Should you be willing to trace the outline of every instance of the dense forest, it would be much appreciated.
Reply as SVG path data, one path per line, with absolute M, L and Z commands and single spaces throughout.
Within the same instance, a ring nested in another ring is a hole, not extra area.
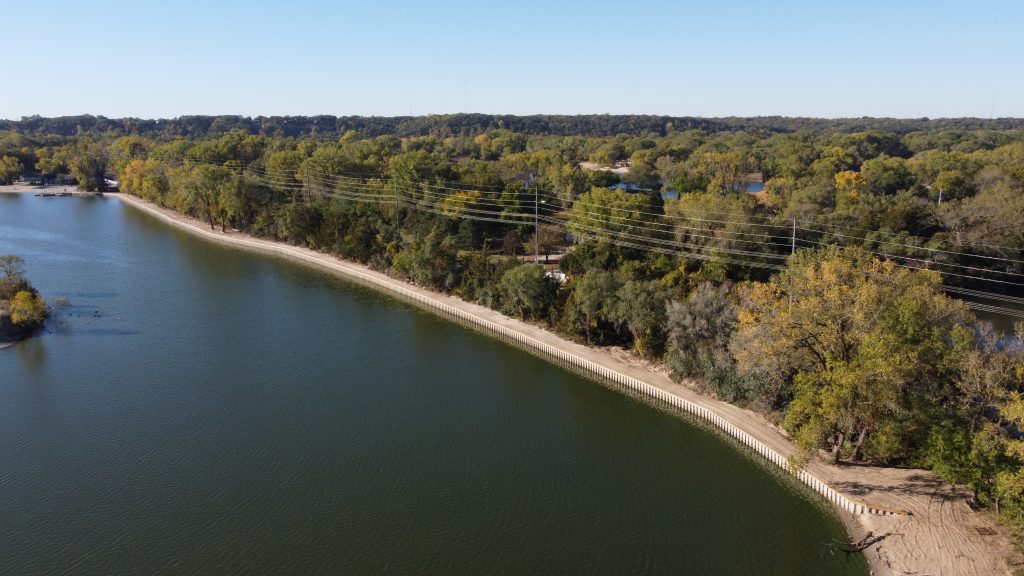
M 592 345 L 626 347 L 721 398 L 764 412 L 790 432 L 808 457 L 823 449 L 834 461 L 927 466 L 948 480 L 973 487 L 976 505 L 989 507 L 1012 525 L 1024 526 L 1024 444 L 1020 428 L 1024 414 L 1024 325 L 1011 322 L 1024 315 L 1024 121 L 1013 119 L 707 119 L 640 116 L 489 116 L 472 114 L 415 118 L 285 118 L 189 117 L 166 121 L 80 117 L 0 122 L 0 182 L 26 174 L 43 181 L 71 173 L 85 190 L 103 190 L 112 179 L 126 192 L 202 219 L 212 228 L 230 228 L 334 253 L 397 277 L 495 308 Z M 1006 334 L 975 315 L 1002 319 Z
M 608 137 L 622 135 L 642 136 L 651 135 L 664 136 L 672 132 L 699 130 L 706 132 L 736 131 L 786 133 L 805 131 L 818 134 L 863 132 L 877 130 L 901 135 L 914 132 L 994 130 L 1001 131 L 1024 129 L 1024 119 L 1012 118 L 986 119 L 973 118 L 911 119 L 874 118 L 827 119 L 778 117 L 730 118 L 708 118 L 641 115 L 540 115 L 526 116 L 471 114 L 450 114 L 446 115 L 384 117 L 286 116 L 269 117 L 217 116 L 184 116 L 173 119 L 114 119 L 89 115 L 49 118 L 35 116 L 14 120 L 0 120 L 0 130 L 39 136 L 55 135 L 67 137 L 85 133 L 112 135 L 142 135 L 154 137 L 208 138 L 236 131 L 271 137 L 302 137 L 337 138 L 352 130 L 366 137 L 389 136 L 405 137 L 426 136 L 474 136 L 488 131 L 503 129 L 527 135 Z

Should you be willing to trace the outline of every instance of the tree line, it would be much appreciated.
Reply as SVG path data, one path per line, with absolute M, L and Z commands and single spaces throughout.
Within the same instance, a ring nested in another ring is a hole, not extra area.
M 867 132 L 875 130 L 900 134 L 920 132 L 992 130 L 999 131 L 1024 129 L 1024 119 L 1010 118 L 987 119 L 977 118 L 902 119 L 888 118 L 867 118 L 829 119 L 771 116 L 747 118 L 740 117 L 710 118 L 649 115 L 539 115 L 525 116 L 462 113 L 421 116 L 371 117 L 361 116 L 269 116 L 248 117 L 235 115 L 205 116 L 183 116 L 171 119 L 110 118 L 88 115 L 53 117 L 30 116 L 15 120 L 0 120 L 0 130 L 16 132 L 27 135 L 53 135 L 72 137 L 84 132 L 96 134 L 202 138 L 218 136 L 234 131 L 273 137 L 305 137 L 338 138 L 350 130 L 369 137 L 391 135 L 401 137 L 440 135 L 474 135 L 501 128 L 529 135 L 582 136 L 609 137 L 624 134 L 636 136 L 651 134 L 661 136 L 689 130 L 700 130 L 708 133 L 738 131 L 766 133 L 791 133 L 805 131 L 818 134 Z

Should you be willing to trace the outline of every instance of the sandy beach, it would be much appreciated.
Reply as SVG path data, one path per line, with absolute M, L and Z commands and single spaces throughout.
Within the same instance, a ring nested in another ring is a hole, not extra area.
M 966 488 L 953 489 L 929 472 L 922 470 L 832 465 L 817 459 L 805 469 L 852 500 L 874 507 L 907 512 L 895 515 L 852 514 L 836 508 L 854 542 L 860 540 L 869 532 L 883 538 L 864 551 L 874 574 L 956 574 L 970 575 L 1011 574 L 1008 562 L 1017 562 L 1012 546 L 988 515 L 976 513 L 966 504 L 970 493 Z M 591 348 L 564 339 L 539 327 L 507 317 L 491 309 L 427 290 L 320 252 L 253 237 L 239 232 L 211 231 L 206 223 L 124 194 L 109 194 L 113 198 L 207 239 L 243 248 L 282 256 L 358 280 L 371 279 L 382 290 L 402 293 L 410 291 L 502 327 L 644 382 L 658 389 L 704 407 L 732 426 L 750 435 L 780 454 L 791 455 L 797 451 L 784 433 L 760 415 L 702 395 L 684 383 L 676 383 L 655 367 L 646 366 L 626 352 Z M 36 186 L 3 186 L 0 192 L 39 192 Z M 50 187 L 46 191 L 57 191 L 62 187 Z M 773 527 L 782 533 L 786 527 Z
M 64 192 L 75 193 L 79 193 L 76 187 L 72 186 L 56 185 L 41 186 L 21 183 L 16 184 L 0 186 L 0 193 L 31 193 L 35 194 L 40 193 L 60 193 Z

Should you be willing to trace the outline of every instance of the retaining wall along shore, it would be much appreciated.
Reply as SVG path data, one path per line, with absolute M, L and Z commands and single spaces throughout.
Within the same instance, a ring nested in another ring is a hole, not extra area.
M 796 466 L 784 455 L 771 448 L 711 409 L 608 367 L 576 355 L 523 333 L 443 302 L 440 295 L 430 296 L 404 286 L 400 282 L 382 274 L 360 269 L 330 256 L 317 253 L 311 250 L 248 237 L 230 236 L 205 229 L 203 223 L 193 224 L 176 219 L 135 198 L 117 194 L 112 196 L 179 227 L 212 240 L 285 256 L 344 274 L 365 284 L 419 304 L 448 316 L 477 326 L 491 333 L 569 365 L 615 383 L 640 394 L 660 401 L 707 421 L 808 486 L 840 509 L 855 514 L 898 515 L 906 512 L 873 507 L 841 493 L 807 471 Z

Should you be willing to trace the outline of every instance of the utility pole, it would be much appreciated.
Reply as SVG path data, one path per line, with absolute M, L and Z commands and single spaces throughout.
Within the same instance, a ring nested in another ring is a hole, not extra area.
M 938 198 L 937 205 L 941 206 L 942 198 L 942 190 L 940 187 L 938 190 Z
M 796 241 L 797 220 L 794 217 L 793 220 L 791 242 L 791 256 L 795 255 Z M 792 292 L 793 288 L 791 284 L 787 289 L 788 308 L 791 312 L 792 307 L 793 297 Z
M 393 187 L 394 205 L 394 209 L 396 228 L 399 242 L 401 242 L 401 231 L 400 224 L 401 226 L 400 203 L 398 186 L 396 182 L 396 177 L 391 177 L 391 183 Z
M 537 187 L 534 188 L 535 196 L 535 242 L 535 263 L 539 263 L 539 219 L 538 212 L 539 196 L 539 192 Z

